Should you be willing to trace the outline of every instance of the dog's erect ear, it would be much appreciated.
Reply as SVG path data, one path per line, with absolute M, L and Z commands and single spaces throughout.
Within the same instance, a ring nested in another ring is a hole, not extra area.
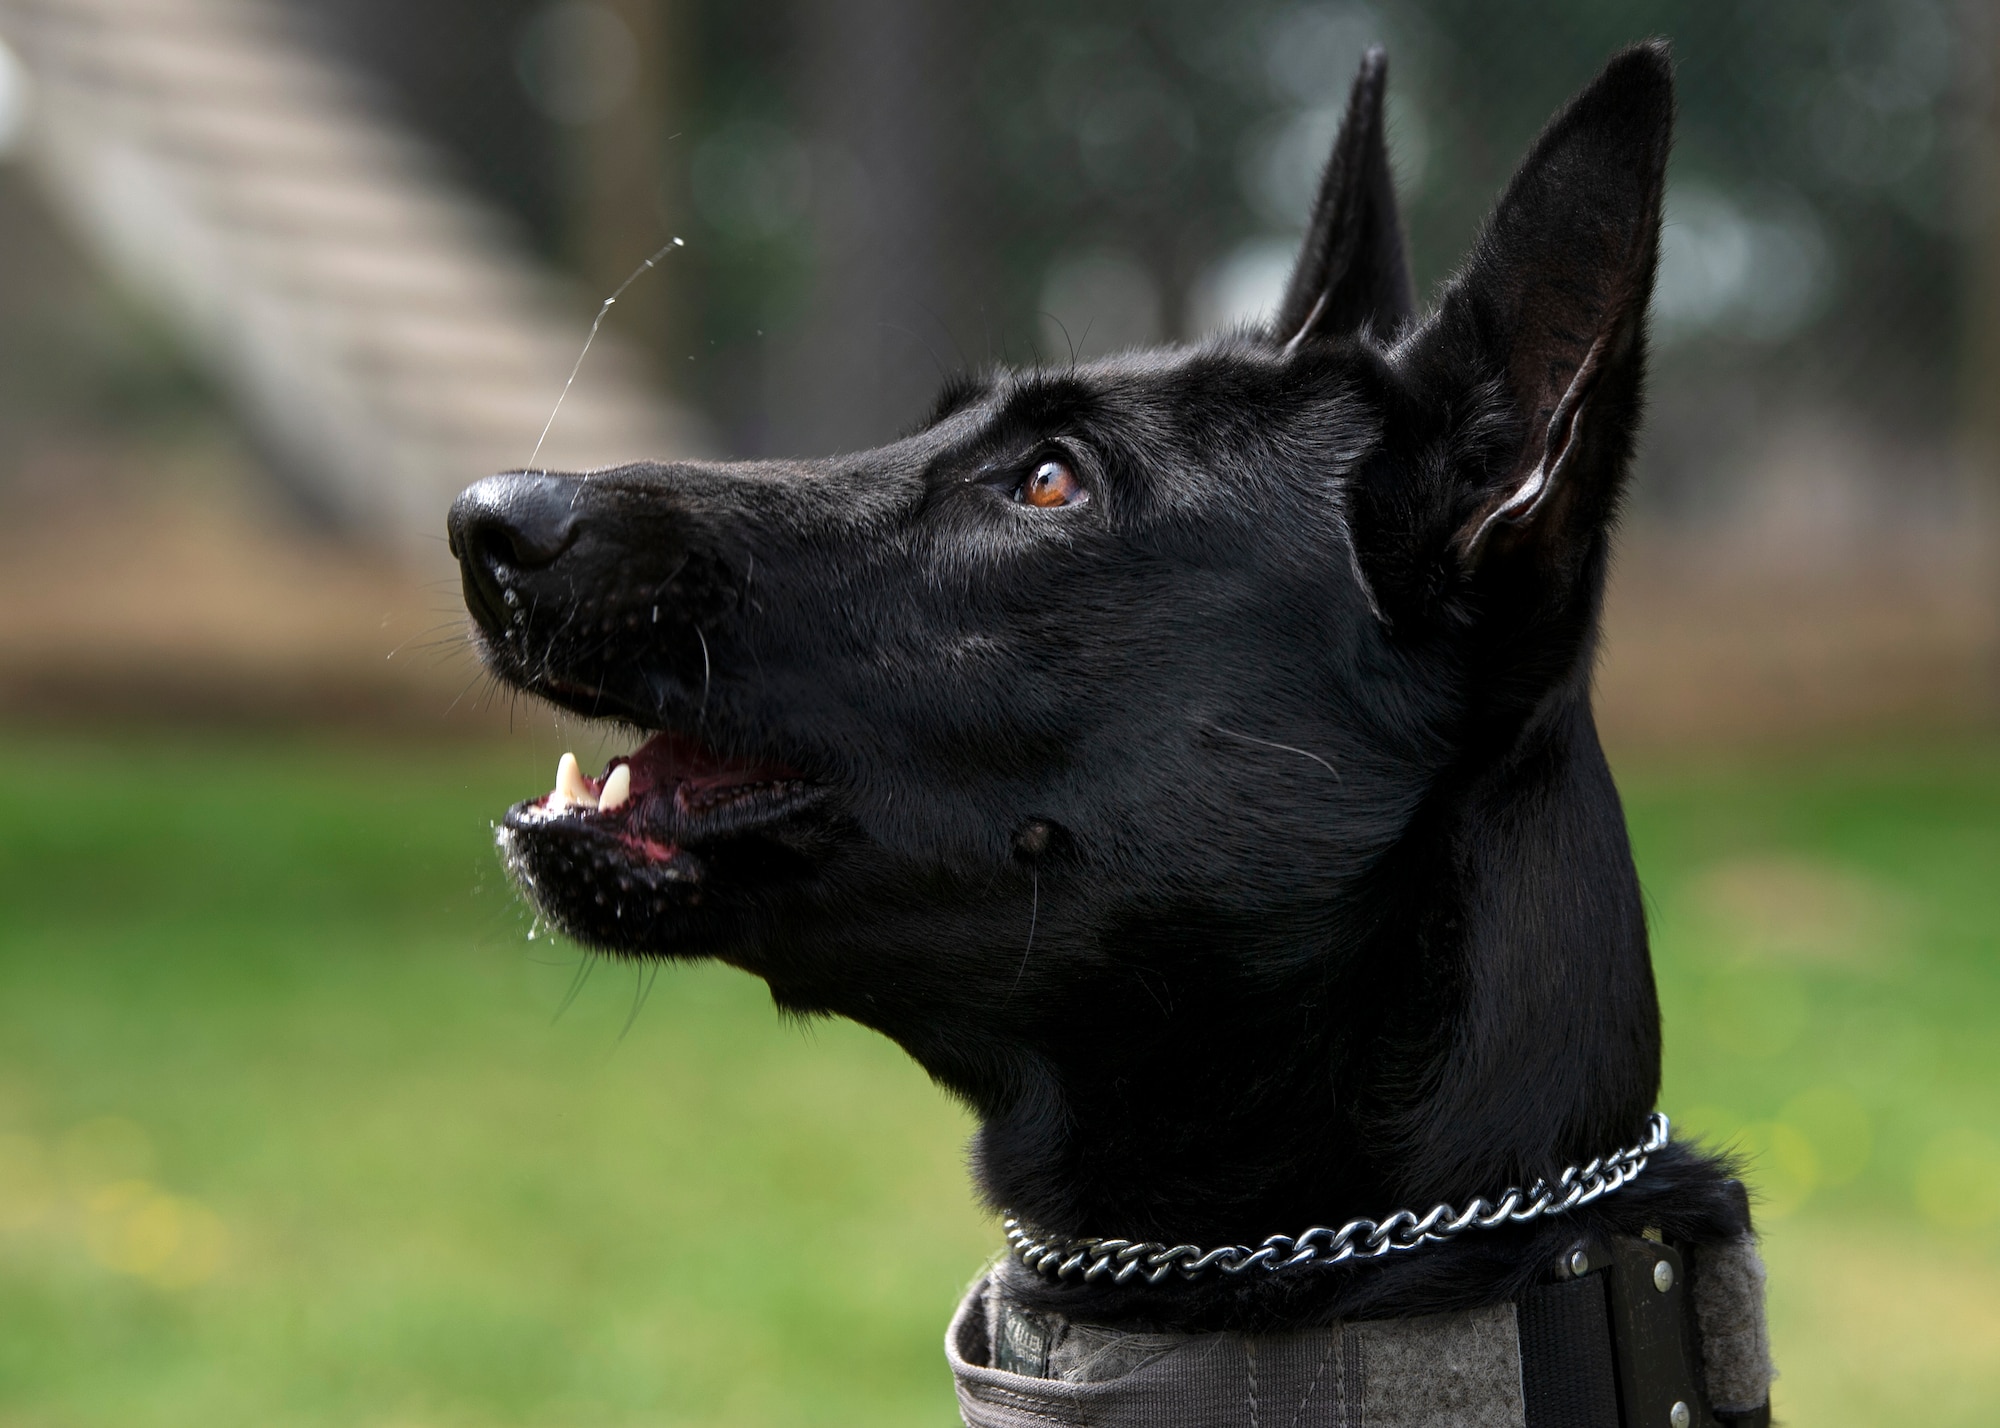
M 1645 322 L 1654 276 L 1673 110 L 1671 65 L 1664 44 L 1646 44 L 1621 53 L 1543 132 L 1492 215 L 1467 265 L 1447 287 L 1435 315 L 1392 356 L 1413 401 L 1411 434 L 1441 444 L 1383 490 L 1363 482 L 1354 502 L 1363 565 L 1390 585 L 1435 592 L 1458 576 L 1508 585 L 1539 603 L 1569 601 L 1615 510 L 1638 424 L 1645 353 Z
M 1385 142 L 1383 113 L 1387 72 L 1386 53 L 1378 46 L 1367 51 L 1354 81 L 1342 126 L 1321 178 L 1308 232 L 1269 335 L 1288 350 L 1312 337 L 1347 337 L 1364 329 L 1388 338 L 1406 321 L 1412 310 L 1411 288 Z

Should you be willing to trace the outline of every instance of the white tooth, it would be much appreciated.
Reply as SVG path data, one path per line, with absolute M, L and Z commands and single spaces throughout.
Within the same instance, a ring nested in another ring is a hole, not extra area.
M 631 796 L 631 776 L 629 766 L 621 763 L 610 772 L 605 781 L 598 805 L 600 811 L 611 811 L 627 803 Z
M 556 778 L 555 792 L 558 798 L 568 804 L 594 808 L 598 807 L 598 801 L 591 793 L 573 753 L 566 752 L 559 762 Z

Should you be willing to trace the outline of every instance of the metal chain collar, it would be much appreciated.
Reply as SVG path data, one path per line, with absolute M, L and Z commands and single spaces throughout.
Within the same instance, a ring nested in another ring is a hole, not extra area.
M 1509 1188 L 1494 1202 L 1475 1197 L 1462 1212 L 1443 1202 L 1422 1215 L 1403 1209 L 1382 1220 L 1355 1219 L 1336 1230 L 1317 1226 L 1298 1236 L 1273 1235 L 1255 1249 L 1238 1244 L 1205 1250 L 1193 1245 L 1042 1235 L 1009 1212 L 1003 1222 L 1010 1249 L 1025 1267 L 1052 1279 L 1124 1283 L 1138 1276 L 1156 1284 L 1172 1271 L 1191 1281 L 1214 1269 L 1237 1275 L 1257 1266 L 1272 1272 L 1310 1264 L 1329 1265 L 1447 1241 L 1465 1232 L 1561 1214 L 1611 1193 L 1638 1176 L 1651 1156 L 1665 1147 L 1669 1139 L 1669 1117 L 1656 1111 L 1648 1119 L 1646 1136 L 1639 1144 L 1564 1170 L 1554 1185 L 1542 1179 L 1527 1189 Z

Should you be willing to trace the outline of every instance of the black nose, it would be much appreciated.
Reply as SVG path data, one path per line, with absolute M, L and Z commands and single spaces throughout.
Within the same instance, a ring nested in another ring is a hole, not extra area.
M 459 561 L 468 609 L 488 632 L 498 634 L 508 626 L 510 587 L 516 575 L 550 566 L 574 541 L 580 524 L 575 506 L 578 478 L 540 473 L 511 473 L 487 478 L 464 491 L 454 503 L 448 516 L 449 548 Z

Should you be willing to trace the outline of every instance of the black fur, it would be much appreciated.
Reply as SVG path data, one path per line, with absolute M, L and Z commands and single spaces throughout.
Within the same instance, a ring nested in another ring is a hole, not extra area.
M 1342 128 L 1321 177 L 1310 228 L 1271 329 L 1276 341 L 1290 343 L 1310 337 L 1347 337 L 1361 331 L 1380 338 L 1392 338 L 1413 314 L 1413 298 L 1384 134 L 1387 63 L 1384 51 L 1377 47 L 1367 52 L 1352 89 Z
M 719 958 L 762 976 L 785 1009 L 850 1016 L 893 1037 L 980 1117 L 975 1166 L 983 1195 L 1050 1231 L 1223 1244 L 1499 1190 L 1635 1141 L 1658 1090 L 1661 1041 L 1642 910 L 1619 801 L 1592 723 L 1588 682 L 1611 530 L 1636 430 L 1672 103 L 1664 48 L 1624 52 L 1543 134 L 1432 316 L 1415 323 L 1381 134 L 1381 57 L 1365 62 L 1291 288 L 1273 329 L 1057 370 L 995 373 L 950 387 L 924 430 L 879 450 L 807 463 L 636 465 L 580 477 L 514 474 L 475 486 L 454 508 L 451 531 L 490 664 L 507 681 L 580 711 L 680 733 L 777 790 L 704 824 L 655 799 L 618 826 L 510 815 L 509 860 L 540 907 L 581 942 L 632 956 Z M 1431 1311 L 1506 1298 L 1584 1224 L 1703 1242 L 1742 1230 L 1717 1164 L 1677 1146 L 1632 1185 L 1562 1222 L 1479 1235 L 1373 1264 L 1157 1287 L 1045 1289 L 1070 1313 L 1191 1328 Z M 1050 456 L 1070 463 L 1090 501 L 1040 510 L 1015 499 L 1026 474 Z

